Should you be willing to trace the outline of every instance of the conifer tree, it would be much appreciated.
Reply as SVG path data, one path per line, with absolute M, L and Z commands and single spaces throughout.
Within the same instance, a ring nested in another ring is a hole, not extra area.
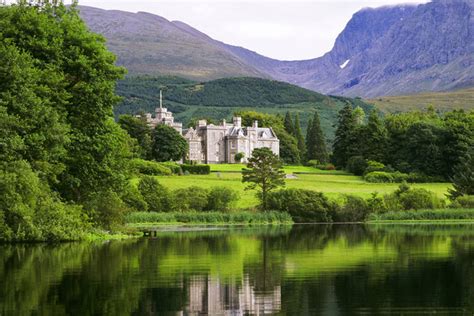
M 292 119 L 290 112 L 288 111 L 285 116 L 284 123 L 284 127 L 287 132 L 291 135 L 293 135 L 295 134 L 295 130 Z
M 294 129 L 295 134 L 294 135 L 297 141 L 299 153 L 301 158 L 305 157 L 306 147 L 305 141 L 304 138 L 301 127 L 300 120 L 298 112 L 295 116 L 295 120 Z
M 343 109 L 339 111 L 337 128 L 335 134 L 335 138 L 333 146 L 333 160 L 335 165 L 340 168 L 345 168 L 347 162 L 349 158 L 353 148 L 353 144 L 352 144 L 357 124 L 357 120 L 355 116 L 351 105 L 347 104 Z
M 319 116 L 316 110 L 314 116 L 311 122 L 311 126 L 308 127 L 307 140 L 307 156 L 308 160 L 313 160 L 313 159 L 317 160 L 321 163 L 325 163 L 329 160 L 325 138 L 324 134 L 321 128 L 320 123 Z
M 367 124 L 364 128 L 363 137 L 364 139 L 359 143 L 362 148 L 362 153 L 365 159 L 381 162 L 384 161 L 387 143 L 387 131 L 383 123 L 378 116 L 377 111 L 373 110 L 369 115 Z

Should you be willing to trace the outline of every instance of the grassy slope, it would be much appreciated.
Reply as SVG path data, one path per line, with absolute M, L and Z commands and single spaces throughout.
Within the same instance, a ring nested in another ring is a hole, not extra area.
M 402 112 L 416 110 L 423 110 L 432 105 L 434 108 L 444 112 L 455 109 L 474 110 L 474 88 L 469 88 L 450 92 L 436 92 L 402 96 L 391 96 L 368 100 L 369 103 L 373 104 L 383 112 L 388 113 Z
M 337 171 L 333 172 L 323 171 L 327 174 L 298 174 L 296 179 L 286 179 L 287 188 L 294 188 L 309 189 L 326 193 L 329 197 L 337 199 L 342 194 L 352 194 L 367 198 L 375 191 L 381 194 L 391 193 L 398 188 L 399 184 L 383 184 L 367 183 L 360 177 L 344 174 Z M 255 195 L 256 191 L 245 190 L 246 184 L 241 182 L 241 174 L 234 172 L 218 172 L 207 175 L 198 175 L 157 177 L 161 184 L 171 189 L 175 189 L 192 186 L 198 186 L 206 188 L 210 188 L 216 186 L 223 186 L 231 188 L 238 191 L 240 195 L 237 208 L 253 208 L 258 202 Z M 413 187 L 420 187 L 425 188 L 434 192 L 439 196 L 443 198 L 451 184 L 445 183 L 430 183 L 426 184 L 414 184 Z M 212 169 L 230 171 L 239 169 L 239 166 L 215 165 Z M 288 167 L 286 170 L 287 173 L 295 172 L 294 167 Z M 298 169 L 303 168 L 307 167 L 298 167 Z
M 136 113 L 140 111 L 153 112 L 158 103 L 160 89 L 165 89 L 165 106 L 174 113 L 177 121 L 181 121 L 185 125 L 197 118 L 211 118 L 215 120 L 230 119 L 234 112 L 242 110 L 250 110 L 274 114 L 284 114 L 288 111 L 299 113 L 303 129 L 307 127 L 308 120 L 313 116 L 315 109 L 319 112 L 322 126 L 328 138 L 332 139 L 334 129 L 332 125 L 336 121 L 337 112 L 347 103 L 360 106 L 366 110 L 373 108 L 359 99 L 353 99 L 327 96 L 289 84 L 276 81 L 254 78 L 233 78 L 216 80 L 203 83 L 199 83 L 176 77 L 129 77 L 118 83 L 117 92 L 124 100 L 115 108 L 116 115 L 127 113 Z

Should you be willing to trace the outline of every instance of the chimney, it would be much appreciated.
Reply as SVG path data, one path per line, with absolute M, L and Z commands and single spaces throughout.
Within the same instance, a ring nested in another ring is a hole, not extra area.
M 226 127 L 226 121 L 224 118 L 222 121 L 222 126 L 225 127 Z
M 199 120 L 198 123 L 198 127 L 205 127 L 207 125 L 207 121 L 205 120 Z
M 258 122 L 256 119 L 253 123 L 253 128 L 258 128 Z
M 241 126 L 241 117 L 233 117 L 233 123 L 234 127 L 240 128 Z

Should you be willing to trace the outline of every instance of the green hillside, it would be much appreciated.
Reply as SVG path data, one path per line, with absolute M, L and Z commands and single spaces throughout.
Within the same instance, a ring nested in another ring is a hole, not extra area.
M 253 110 L 267 113 L 284 115 L 288 110 L 293 114 L 299 113 L 303 129 L 306 129 L 308 121 L 313 115 L 314 111 L 318 109 L 321 119 L 321 123 L 328 139 L 332 139 L 334 130 L 333 125 L 336 119 L 337 113 L 345 104 L 350 103 L 354 106 L 360 106 L 368 112 L 372 107 L 360 99 L 327 96 L 283 82 L 249 77 L 221 79 L 207 82 L 195 82 L 177 77 L 159 77 L 140 76 L 136 77 L 129 77 L 118 83 L 117 92 L 124 99 L 115 109 L 116 115 L 128 113 L 151 112 L 158 106 L 160 89 L 163 89 L 165 106 L 175 114 L 176 119 L 185 125 L 198 118 L 208 118 L 216 120 L 230 119 L 234 112 L 244 110 Z
M 394 96 L 382 97 L 366 101 L 369 103 L 373 104 L 384 113 L 390 113 L 403 112 L 417 110 L 423 110 L 431 106 L 442 112 L 458 109 L 470 110 L 474 109 L 474 88 L 470 88 L 448 92 L 434 92 L 402 96 Z

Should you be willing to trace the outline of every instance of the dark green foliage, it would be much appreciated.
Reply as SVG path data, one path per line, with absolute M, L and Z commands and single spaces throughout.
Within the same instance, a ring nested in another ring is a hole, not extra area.
M 305 156 L 306 158 L 306 148 L 305 139 L 304 139 L 300 121 L 299 113 L 296 113 L 295 117 L 294 132 L 294 137 L 296 138 L 300 159 L 304 159 Z
M 245 156 L 245 154 L 241 152 L 237 153 L 236 153 L 234 157 L 235 161 L 237 162 L 241 162 L 241 161 Z
M 258 187 L 260 190 L 259 196 L 263 210 L 267 210 L 267 196 L 269 192 L 280 186 L 285 185 L 285 174 L 282 168 L 282 164 L 279 158 L 268 148 L 258 148 L 253 150 L 252 156 L 249 160 L 247 166 L 242 171 L 242 182 L 249 183 L 246 189 L 254 189 Z
M 184 173 L 188 172 L 190 174 L 198 174 L 203 175 L 210 174 L 211 170 L 209 165 L 192 165 L 185 164 L 181 165 L 181 168 Z
M 136 159 L 131 160 L 131 166 L 133 170 L 137 173 L 143 174 L 146 175 L 152 175 L 156 176 L 161 175 L 170 175 L 173 173 L 171 169 L 165 165 L 161 164 L 163 163 L 158 163 L 154 161 L 150 161 L 136 158 Z
M 346 170 L 356 175 L 361 176 L 363 175 L 368 166 L 367 160 L 363 158 L 365 157 L 359 156 L 353 156 L 347 161 Z
M 268 209 L 270 209 L 284 212 L 288 212 L 296 223 L 315 222 L 331 222 L 330 212 L 334 209 L 334 205 L 330 203 L 326 196 L 322 193 L 309 190 L 299 189 L 286 189 L 273 192 L 268 195 Z
M 179 189 L 173 192 L 174 203 L 174 209 L 181 212 L 188 211 L 201 211 L 205 210 L 208 204 L 209 194 L 209 190 L 207 189 L 196 186 L 191 186 L 191 187 Z
M 85 204 L 85 208 L 90 212 L 88 212 L 92 220 L 99 226 L 112 231 L 117 231 L 123 224 L 124 217 L 129 210 L 128 207 L 117 193 L 111 190 L 106 191 L 102 191 L 90 195 L 88 200 Z
M 385 159 L 386 150 L 388 139 L 387 132 L 383 122 L 379 117 L 376 110 L 371 110 L 368 120 L 367 125 L 365 125 L 361 132 L 361 139 L 357 143 L 361 146 L 360 150 L 364 158 L 368 160 L 381 161 Z
M 336 209 L 333 215 L 333 220 L 336 222 L 362 222 L 366 220 L 371 211 L 371 206 L 370 208 L 367 201 L 360 197 L 349 195 L 344 196 L 344 202 L 340 208 Z
M 174 162 L 162 162 L 158 164 L 162 166 L 163 166 L 169 169 L 173 173 L 171 174 L 175 174 L 179 175 L 182 174 L 182 170 L 180 165 L 178 163 Z
M 452 178 L 453 185 L 453 189 L 449 189 L 449 194 L 451 199 L 455 199 L 461 196 L 468 195 L 474 195 L 474 151 L 471 151 L 464 156 L 459 164 L 455 167 L 454 171 L 454 175 Z
M 186 154 L 188 150 L 188 145 L 185 139 L 173 128 L 163 124 L 158 124 L 153 131 L 153 140 L 151 156 L 154 160 L 162 162 L 169 161 L 177 161 L 183 158 Z
M 450 207 L 455 208 L 465 208 L 474 209 L 474 195 L 463 195 L 465 196 L 460 196 L 455 199 L 450 206 Z
M 319 115 L 316 110 L 314 116 L 311 121 L 311 125 L 308 126 L 306 141 L 306 158 L 309 160 L 317 160 L 320 164 L 324 164 L 329 161 L 329 157 L 328 153 L 324 134 L 321 128 L 320 122 Z
M 399 211 L 393 211 L 385 213 L 379 214 L 372 213 L 369 217 L 369 221 L 403 221 L 426 220 L 474 220 L 474 210 L 470 209 L 437 209 L 435 210 L 429 209 L 427 210 Z
M 138 190 L 143 197 L 148 206 L 148 210 L 152 212 L 170 212 L 173 206 L 172 203 L 170 192 L 163 186 L 153 177 L 149 176 L 145 176 L 140 179 L 138 186 Z
M 364 180 L 371 183 L 391 183 L 395 182 L 392 173 L 381 171 L 375 171 L 367 173 L 364 177 Z
M 229 211 L 229 207 L 240 198 L 237 192 L 229 188 L 223 187 L 212 187 L 209 193 L 208 199 L 207 210 L 212 211 Z
M 284 127 L 287 133 L 291 135 L 295 135 L 295 129 L 290 112 L 287 112 L 285 115 L 284 123 Z
M 335 134 L 335 138 L 333 146 L 333 160 L 335 165 L 339 168 L 345 168 L 348 160 L 352 156 L 353 151 L 355 136 L 355 132 L 357 124 L 356 119 L 353 112 L 352 106 L 346 105 L 339 113 L 338 117 L 338 121 L 337 128 Z
M 140 157 L 144 159 L 149 159 L 151 156 L 151 149 L 152 145 L 151 130 L 144 119 L 139 118 L 129 115 L 121 115 L 118 122 L 123 129 L 127 131 L 130 136 L 137 141 L 139 152 Z
M 391 170 L 384 165 L 384 164 L 377 161 L 374 161 L 370 160 L 368 161 L 367 162 L 367 167 L 364 172 L 364 174 L 367 174 L 373 172 L 387 171 Z
M 405 210 L 433 209 L 440 208 L 444 207 L 444 202 L 440 199 L 432 192 L 425 189 L 419 188 L 412 188 L 405 184 L 401 184 L 398 190 L 392 194 L 385 197 L 385 199 L 388 209 L 394 211 L 402 209 Z

